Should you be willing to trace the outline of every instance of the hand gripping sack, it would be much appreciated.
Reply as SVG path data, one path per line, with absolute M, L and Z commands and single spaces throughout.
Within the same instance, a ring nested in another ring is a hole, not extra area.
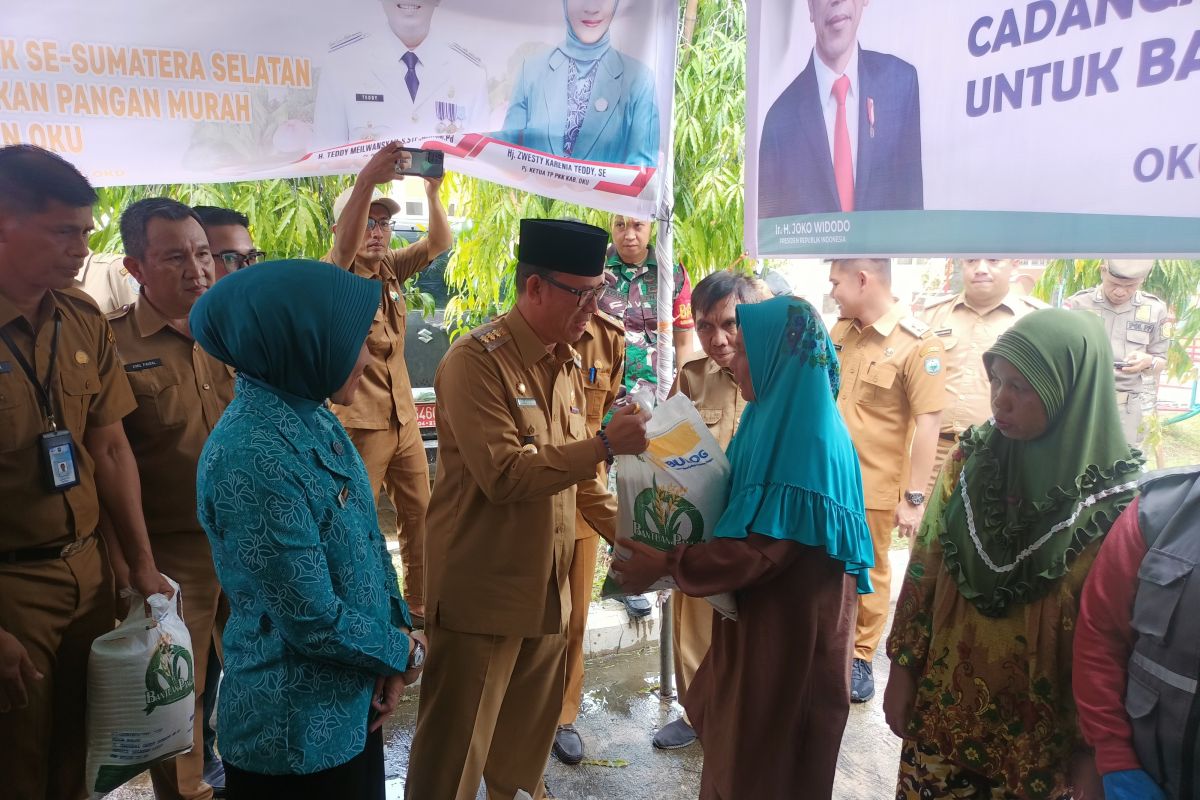
M 191 639 L 180 612 L 181 602 L 179 586 L 167 578 L 175 592 L 174 600 L 157 593 L 144 602 L 140 595 L 131 593 L 131 611 L 117 628 L 93 641 L 88 667 L 86 780 L 92 798 L 103 796 L 160 761 L 191 750 L 193 743 L 193 725 L 195 709 L 194 666 Z
M 675 395 L 657 406 L 646 427 L 650 445 L 646 452 L 637 456 L 622 455 L 616 458 L 616 476 L 618 499 L 618 539 L 632 539 L 666 552 L 681 544 L 695 544 L 709 540 L 727 505 L 731 470 L 729 461 L 690 400 L 682 395 Z M 736 605 L 732 594 L 724 593 L 706 598 L 725 617 L 736 620 Z M 602 591 L 603 596 L 615 596 L 623 593 L 610 572 Z M 669 576 L 653 585 L 651 591 L 675 587 Z M 619 560 L 623 554 L 618 540 L 616 556 Z

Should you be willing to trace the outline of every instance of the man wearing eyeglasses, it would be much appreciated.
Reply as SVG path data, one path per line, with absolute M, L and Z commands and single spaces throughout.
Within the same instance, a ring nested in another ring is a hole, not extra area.
M 192 640 L 195 689 L 194 749 L 150 768 L 157 800 L 204 800 L 215 795 L 204 777 L 203 718 L 209 657 L 220 641 L 222 596 L 208 541 L 195 516 L 196 470 L 202 447 L 234 394 L 234 371 L 207 354 L 191 337 L 187 319 L 194 302 L 215 282 L 213 253 L 200 216 L 192 208 L 161 196 L 136 202 L 123 213 L 120 223 L 127 270 L 142 286 L 136 301 L 109 315 L 119 357 L 138 405 L 122 422 L 139 467 L 143 511 L 158 569 L 180 583 L 184 618 Z M 118 588 L 127 585 L 122 559 L 112 558 Z
M 375 186 L 397 180 L 396 165 L 403 150 L 394 143 L 382 147 L 361 171 L 353 187 L 342 193 L 334 203 L 334 246 L 327 260 L 381 284 L 381 304 L 366 339 L 371 356 L 353 406 L 333 406 L 363 459 L 375 494 L 383 487 L 397 510 L 398 534 L 404 574 L 404 596 L 415 619 L 423 624 L 425 516 L 430 497 L 428 465 L 416 418 L 409 375 L 404 356 L 407 311 L 402 284 L 427 267 L 453 244 L 448 217 L 440 199 L 441 178 L 424 178 L 430 214 L 427 237 L 405 248 L 392 248 L 391 218 L 401 210 L 397 202 L 375 191 Z
M 245 215 L 235 210 L 212 206 L 195 206 L 195 210 L 202 222 L 213 255 L 216 281 L 233 272 L 264 260 L 266 256 L 264 252 L 255 248 L 249 230 L 249 220 Z

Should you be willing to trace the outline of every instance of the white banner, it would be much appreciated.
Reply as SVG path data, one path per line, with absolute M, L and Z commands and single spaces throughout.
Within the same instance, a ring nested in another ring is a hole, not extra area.
M 65 0 L 0 0 L 0 143 L 30 142 L 56 150 L 80 167 L 96 185 L 226 181 L 353 172 L 386 140 L 447 151 L 447 168 L 557 198 L 642 217 L 652 216 L 658 201 L 658 172 L 670 130 L 678 5 L 672 0 L 296 0 L 281 5 L 217 0 L 191 5 L 148 0 L 84 3 Z
M 746 221 L 749 252 L 764 256 L 907 255 L 1194 255 L 1200 251 L 1200 6 L 1189 0 L 748 0 L 750 35 Z

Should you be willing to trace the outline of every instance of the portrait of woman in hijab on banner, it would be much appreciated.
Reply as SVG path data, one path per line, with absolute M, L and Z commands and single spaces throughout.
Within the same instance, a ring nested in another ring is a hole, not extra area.
M 529 57 L 520 70 L 499 139 L 552 155 L 588 161 L 644 166 L 657 164 L 660 140 L 659 118 L 653 73 L 645 64 L 617 50 L 610 41 L 610 30 L 621 0 L 562 0 L 566 28 L 565 39 L 557 46 Z

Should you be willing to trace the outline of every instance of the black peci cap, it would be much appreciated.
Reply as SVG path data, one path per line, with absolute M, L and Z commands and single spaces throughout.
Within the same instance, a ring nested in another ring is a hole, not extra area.
M 608 233 L 599 227 L 575 221 L 547 219 L 522 219 L 520 229 L 520 238 L 518 246 L 518 260 L 527 265 L 543 269 L 588 277 L 598 277 L 603 273 L 608 242 Z

